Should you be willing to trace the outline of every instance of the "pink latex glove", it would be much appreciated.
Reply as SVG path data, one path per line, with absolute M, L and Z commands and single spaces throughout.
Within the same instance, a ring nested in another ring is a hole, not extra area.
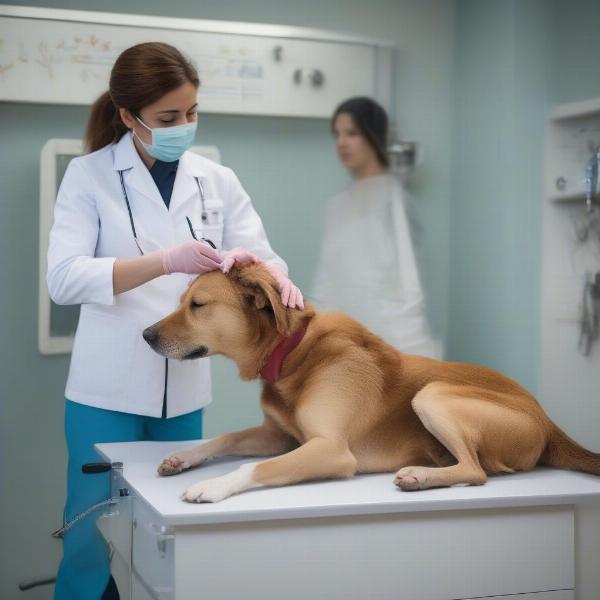
M 300 290 L 291 280 L 283 270 L 277 265 L 265 263 L 265 266 L 274 277 L 280 290 L 282 303 L 287 307 L 294 308 L 304 309 L 303 296 Z
M 217 251 L 212 248 L 209 244 L 195 240 L 190 240 L 179 245 L 166 249 L 162 251 L 162 261 L 165 274 L 178 273 L 194 274 L 196 275 L 219 269 L 223 260 Z
M 234 263 L 245 264 L 255 263 L 261 261 L 255 255 L 243 248 L 239 247 L 230 250 L 221 252 L 221 256 L 223 260 L 220 266 L 220 270 L 224 273 L 228 273 Z
M 245 264 L 261 262 L 274 277 L 280 290 L 282 303 L 291 308 L 304 309 L 303 296 L 298 287 L 290 280 L 285 272 L 278 266 L 262 262 L 260 259 L 250 252 L 243 248 L 239 247 L 222 253 L 223 261 L 220 268 L 223 273 L 228 273 L 234 263 Z

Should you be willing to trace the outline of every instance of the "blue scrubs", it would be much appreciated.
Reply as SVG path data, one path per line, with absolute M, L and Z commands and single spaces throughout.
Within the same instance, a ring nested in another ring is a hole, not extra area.
M 94 474 L 82 474 L 81 465 L 90 462 L 98 462 L 99 458 L 92 446 L 97 443 L 137 441 L 176 441 L 202 438 L 202 410 L 169 419 L 164 418 L 167 400 L 165 396 L 163 407 L 163 418 L 148 417 L 96 408 L 67 400 L 65 411 L 65 433 L 69 458 L 67 480 L 67 500 L 63 518 L 68 521 L 91 506 L 108 498 L 110 494 L 110 473 Z M 107 545 L 95 526 L 100 510 L 81 520 L 65 533 L 63 541 L 63 558 L 56 578 L 55 600 L 97 600 L 102 597 L 110 577 L 110 568 Z M 179 161 L 165 162 L 157 160 L 149 171 L 168 209 Z
M 169 419 L 142 416 L 96 408 L 67 400 L 65 410 L 65 428 L 68 456 L 67 501 L 64 514 L 66 522 L 92 505 L 110 498 L 110 473 L 82 474 L 81 465 L 90 462 L 99 462 L 100 458 L 92 446 L 97 443 L 137 441 L 175 441 L 202 438 L 202 410 Z M 55 600 L 97 600 L 101 598 L 110 578 L 110 567 L 107 546 L 96 527 L 96 520 L 102 511 L 98 510 L 81 520 L 65 533 L 63 541 L 63 559 L 56 579 Z

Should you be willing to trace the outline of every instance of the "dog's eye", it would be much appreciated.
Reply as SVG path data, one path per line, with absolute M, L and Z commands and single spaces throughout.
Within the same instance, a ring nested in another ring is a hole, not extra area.
M 197 302 L 193 300 L 191 303 L 191 308 L 195 309 L 200 308 L 204 306 L 204 304 Z

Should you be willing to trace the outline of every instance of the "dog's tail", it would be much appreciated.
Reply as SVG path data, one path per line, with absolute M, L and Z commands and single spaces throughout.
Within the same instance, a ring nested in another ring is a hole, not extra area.
M 568 436 L 556 425 L 552 424 L 547 445 L 540 459 L 541 464 L 558 468 L 575 470 L 593 474 L 600 475 L 600 454 L 592 452 L 578 444 Z

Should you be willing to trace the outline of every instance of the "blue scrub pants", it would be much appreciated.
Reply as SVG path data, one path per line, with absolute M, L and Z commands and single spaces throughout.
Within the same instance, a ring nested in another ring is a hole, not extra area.
M 81 467 L 84 463 L 101 461 L 93 446 L 97 443 L 138 441 L 175 441 L 202 438 L 202 410 L 169 419 L 149 417 L 95 408 L 67 400 L 65 410 L 65 433 L 68 453 L 67 498 L 64 514 L 66 522 L 92 505 L 110 498 L 110 473 L 92 474 L 82 474 Z M 57 576 L 55 591 L 55 600 L 99 600 L 107 586 L 110 576 L 110 567 L 107 545 L 96 527 L 96 521 L 101 513 L 100 509 L 81 520 L 65 533 L 63 541 L 63 557 Z

